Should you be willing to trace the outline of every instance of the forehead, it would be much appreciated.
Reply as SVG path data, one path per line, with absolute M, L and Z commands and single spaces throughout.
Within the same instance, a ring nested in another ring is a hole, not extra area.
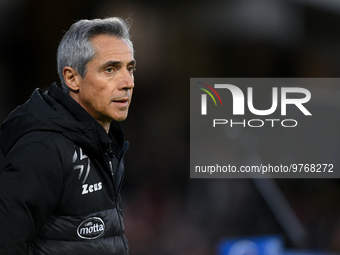
M 99 57 L 112 56 L 112 55 L 117 57 L 121 56 L 122 57 L 128 57 L 133 58 L 133 50 L 132 48 L 126 40 L 122 38 L 118 38 L 114 36 L 106 35 L 96 35 L 90 39 L 91 44 L 95 52 L 95 58 Z

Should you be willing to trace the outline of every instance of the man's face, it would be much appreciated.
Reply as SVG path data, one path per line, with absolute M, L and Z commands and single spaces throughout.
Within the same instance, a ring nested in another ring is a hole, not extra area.
M 87 63 L 85 76 L 79 80 L 79 90 L 75 100 L 84 108 L 101 124 L 108 124 L 112 120 L 121 121 L 126 120 L 134 86 L 134 77 L 133 73 L 135 68 L 135 61 L 133 57 L 133 50 L 124 39 L 119 39 L 115 37 L 106 35 L 98 35 L 91 39 L 90 41 L 95 52 L 93 59 Z

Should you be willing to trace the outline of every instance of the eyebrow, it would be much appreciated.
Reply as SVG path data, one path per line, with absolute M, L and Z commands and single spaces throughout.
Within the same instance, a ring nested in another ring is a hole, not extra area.
M 102 68 L 104 68 L 108 66 L 113 66 L 122 65 L 122 62 L 120 61 L 110 61 L 112 60 L 108 61 L 102 65 Z M 127 64 L 128 66 L 131 65 L 136 65 L 136 60 L 132 59 L 134 60 L 132 60 Z

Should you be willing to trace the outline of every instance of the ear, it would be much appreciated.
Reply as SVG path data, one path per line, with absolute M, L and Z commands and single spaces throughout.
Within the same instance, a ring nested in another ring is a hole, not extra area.
M 66 85 L 70 88 L 70 90 L 74 91 L 78 91 L 79 89 L 80 81 L 81 77 L 79 73 L 73 68 L 68 66 L 65 66 L 63 70 L 63 74 Z

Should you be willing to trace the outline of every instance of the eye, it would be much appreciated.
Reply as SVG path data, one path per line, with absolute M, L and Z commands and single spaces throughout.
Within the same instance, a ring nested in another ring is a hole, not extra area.
M 132 73 L 136 71 L 136 67 L 135 66 L 131 66 L 127 68 L 128 71 Z
M 115 70 L 114 69 L 113 67 L 109 67 L 105 69 L 106 72 L 111 73 Z

